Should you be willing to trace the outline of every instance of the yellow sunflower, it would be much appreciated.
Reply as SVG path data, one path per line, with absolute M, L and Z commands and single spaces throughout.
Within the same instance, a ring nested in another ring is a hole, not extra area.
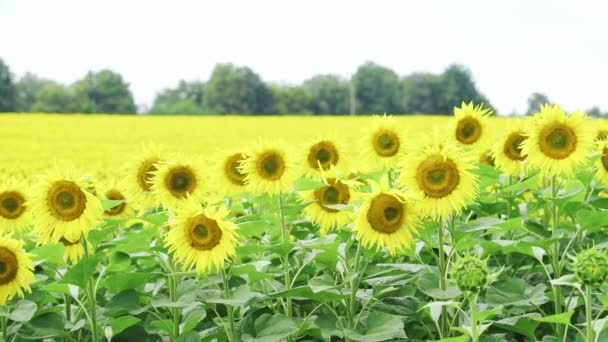
M 606 185 L 608 184 L 608 140 L 603 140 L 599 142 L 598 150 L 601 156 L 595 163 L 594 168 L 595 166 L 595 175 L 596 179 Z
M 423 139 L 422 143 L 412 149 L 402 161 L 401 173 L 397 181 L 420 200 L 417 204 L 423 213 L 434 219 L 441 220 L 445 219 L 452 213 L 460 213 L 468 201 L 474 200 L 479 192 L 478 178 L 472 171 L 476 166 L 476 161 L 471 152 L 464 150 L 457 145 L 436 137 Z
M 459 144 L 480 150 L 485 150 L 489 137 L 490 139 L 489 128 L 489 120 L 488 116 L 492 113 L 492 109 L 486 108 L 484 109 L 482 104 L 475 106 L 472 101 L 468 105 L 463 101 L 460 108 L 456 107 L 454 109 L 454 117 L 451 130 L 454 140 Z
M 304 208 L 304 212 L 305 216 L 318 225 L 322 233 L 326 234 L 329 230 L 341 227 L 352 222 L 352 212 L 344 209 L 344 207 L 352 204 L 355 188 L 357 182 L 353 180 L 346 180 L 339 177 L 338 172 L 332 172 L 324 173 L 323 180 L 326 186 L 313 190 L 299 192 L 299 197 L 302 202 L 314 202 Z
M 153 207 L 156 202 L 152 193 L 153 173 L 158 170 L 158 165 L 164 162 L 164 152 L 157 147 L 153 146 L 144 146 L 139 153 L 131 158 L 127 163 L 127 167 L 125 171 L 125 196 L 129 199 L 132 206 L 140 210 L 145 211 Z
M 608 124 L 598 123 L 598 125 L 596 129 L 596 134 L 595 138 L 596 142 L 600 142 L 608 139 Z
M 300 150 L 301 152 L 299 159 L 302 164 L 304 174 L 310 176 L 317 176 L 324 171 L 335 169 L 343 170 L 347 169 L 346 164 L 346 148 L 338 138 L 333 135 L 328 135 L 330 136 L 319 137 L 315 139 L 311 139 L 308 143 L 304 144 Z
M 30 254 L 21 251 L 22 245 L 22 241 L 12 239 L 6 236 L 0 236 L 0 305 L 4 304 L 16 295 L 23 297 L 24 292 L 32 292 L 29 285 L 35 278 L 33 272 L 34 268 Z
M 62 172 L 55 169 L 42 176 L 39 183 L 34 188 L 30 207 L 34 215 L 35 228 L 42 234 L 49 234 L 51 242 L 58 242 L 62 236 L 73 241 L 79 239 L 83 235 L 87 236 L 89 229 L 99 223 L 102 213 L 102 208 L 100 200 L 86 190 L 86 184 L 80 178 L 75 176 L 71 171 Z
M 76 264 L 85 254 L 84 248 L 82 242 L 81 238 L 74 240 L 70 240 L 65 237 L 61 237 L 58 241 L 64 245 L 64 261 L 67 263 Z M 50 239 L 50 235 L 46 234 L 47 235 L 41 235 L 38 240 L 38 243 L 42 245 L 44 244 L 55 243 Z M 88 246 L 89 253 L 93 254 L 93 250 L 90 244 Z
M 237 225 L 224 219 L 230 214 L 227 210 L 222 208 L 215 211 L 203 210 L 199 202 L 189 201 L 187 205 L 182 206 L 170 221 L 170 229 L 165 236 L 165 244 L 176 260 L 182 264 L 185 271 L 195 268 L 198 274 L 206 274 L 223 269 L 226 260 L 234 258 L 236 245 L 238 244 Z
M 563 175 L 570 176 L 576 171 L 578 167 L 586 161 L 593 144 L 594 137 L 586 115 L 581 112 L 574 112 L 567 116 L 558 105 L 545 105 L 540 108 L 540 113 L 536 114 L 528 128 L 527 133 L 528 138 L 523 142 L 522 154 L 526 156 L 530 165 L 540 170 L 543 175 L 548 176 Z
M 514 124 L 501 136 L 493 147 L 493 153 L 496 167 L 507 175 L 519 175 L 525 173 L 526 160 L 526 156 L 522 154 L 522 143 L 527 139 L 526 135 L 525 126 L 520 121 L 519 123 Z
M 230 195 L 247 191 L 248 189 L 246 182 L 246 174 L 242 172 L 240 167 L 242 162 L 247 158 L 245 154 L 234 149 L 229 152 L 223 152 L 216 157 L 213 166 L 214 173 L 218 192 L 224 195 Z
M 283 146 L 288 146 L 287 144 L 280 142 L 269 143 L 260 141 L 246 154 L 250 157 L 241 163 L 240 171 L 246 175 L 245 181 L 252 191 L 257 194 L 266 193 L 272 195 L 291 191 L 294 182 L 298 175 L 298 171 L 296 168 L 291 155 Z
M 495 165 L 495 158 L 491 150 L 486 150 L 483 152 L 479 153 L 479 163 L 486 164 L 494 167 Z
M 353 230 L 356 238 L 363 246 L 369 248 L 375 246 L 377 250 L 386 247 L 391 255 L 395 255 L 396 251 L 411 247 L 420 221 L 417 205 L 412 200 L 403 193 L 384 185 L 376 192 L 366 195 L 366 199 L 359 209 Z
M 364 131 L 361 141 L 361 159 L 365 163 L 360 165 L 366 172 L 375 171 L 379 168 L 390 168 L 394 167 L 402 156 L 406 143 L 405 138 L 406 134 L 403 128 L 397 126 L 396 120 L 391 116 L 386 115 L 380 116 L 374 116 L 371 128 Z
M 25 183 L 11 179 L 0 184 L 0 233 L 18 233 L 31 224 L 31 211 L 27 204 L 29 193 L 29 189 Z
M 104 217 L 107 219 L 123 220 L 133 218 L 136 213 L 135 209 L 126 196 L 127 192 L 123 181 L 110 180 L 100 184 L 98 193 L 97 194 L 101 200 L 114 200 L 123 201 L 125 202 L 104 211 Z
M 203 163 L 197 158 L 175 155 L 170 160 L 165 163 L 158 165 L 158 170 L 153 172 L 154 178 L 152 189 L 157 199 L 156 206 L 162 205 L 165 209 L 174 210 L 178 209 L 180 205 L 187 203 L 189 199 L 200 201 L 203 198 L 206 178 L 203 172 Z

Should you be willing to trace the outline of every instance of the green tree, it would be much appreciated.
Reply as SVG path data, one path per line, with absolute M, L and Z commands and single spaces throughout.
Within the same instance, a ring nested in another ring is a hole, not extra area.
M 181 80 L 176 88 L 172 88 L 166 89 L 157 95 L 151 109 L 149 111 L 150 114 L 206 114 L 208 111 L 203 108 L 203 95 L 204 83 L 196 81 L 194 82 L 189 82 Z
M 17 108 L 16 88 L 9 68 L 0 57 L 0 112 L 11 112 L 16 110 Z
M 401 96 L 402 88 L 398 76 L 393 70 L 376 64 L 371 62 L 367 62 L 359 67 L 353 77 L 356 91 L 357 107 L 356 106 L 357 113 L 372 114 L 393 113 L 403 113 Z
M 62 85 L 54 82 L 50 82 L 50 81 L 41 86 L 41 87 L 35 94 L 33 103 L 30 109 L 32 112 L 51 113 L 74 113 L 80 111 L 74 97 L 71 93 L 69 89 Z
M 305 88 L 301 86 L 286 86 L 274 85 L 270 87 L 272 92 L 274 105 L 273 109 L 273 113 L 278 114 L 309 114 L 313 113 L 312 105 L 313 103 L 313 98 L 310 92 Z
M 545 104 L 549 104 L 551 103 L 549 99 L 546 95 L 541 93 L 535 92 L 528 99 L 528 108 L 526 112 L 526 115 L 532 115 L 540 111 L 540 106 Z
M 442 97 L 443 90 L 441 85 L 441 81 L 439 76 L 428 73 L 415 73 L 403 78 L 402 82 L 403 88 L 403 113 L 412 114 L 446 114 L 442 112 L 438 105 L 438 99 Z
M 589 116 L 598 118 L 608 116 L 608 113 L 602 113 L 601 109 L 597 106 L 593 106 L 593 107 L 587 110 L 586 112 Z
M 247 67 L 236 67 L 231 64 L 218 64 L 215 67 L 209 80 L 204 87 L 203 107 L 207 108 L 211 112 L 217 114 L 266 114 L 271 113 L 273 109 L 272 96 L 270 89 L 260 78 L 257 74 Z
M 129 90 L 129 86 L 123 79 L 121 75 L 110 70 L 102 70 L 98 72 L 88 72 L 82 80 L 76 82 L 73 86 L 79 110 L 84 113 L 94 113 L 123 114 L 136 113 L 136 108 L 131 91 Z
M 483 103 L 485 108 L 493 108 L 489 102 L 477 89 L 469 70 L 463 66 L 457 65 L 450 65 L 441 75 L 439 80 L 442 89 L 440 98 L 438 96 L 438 105 L 437 112 L 444 114 L 452 114 L 454 106 L 460 106 L 463 101 L 468 103 L 468 102 L 472 101 L 477 104 L 479 103 Z
M 45 79 L 39 77 L 32 73 L 28 72 L 20 78 L 16 84 L 17 96 L 17 111 L 22 112 L 32 112 L 34 103 L 36 99 L 36 95 L 45 85 L 52 84 L 57 84 L 52 81 Z
M 350 93 L 350 87 L 349 82 L 335 75 L 319 75 L 307 80 L 303 84 L 303 88 L 312 96 L 311 109 L 312 113 L 317 114 L 346 114 L 350 113 L 349 107 Z

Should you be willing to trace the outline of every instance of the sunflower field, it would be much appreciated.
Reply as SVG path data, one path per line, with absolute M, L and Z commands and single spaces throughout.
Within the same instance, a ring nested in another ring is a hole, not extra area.
M 449 116 L 297 117 L 159 117 L 9 114 L 0 115 L 0 334 L 4 341 L 408 341 L 476 342 L 521 341 L 608 341 L 608 233 L 608 125 L 581 112 L 566 113 L 558 105 L 545 105 L 531 118 L 498 118 L 480 105 L 464 103 Z

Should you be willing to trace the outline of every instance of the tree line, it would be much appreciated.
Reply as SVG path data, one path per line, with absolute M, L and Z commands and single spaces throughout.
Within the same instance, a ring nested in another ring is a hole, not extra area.
M 258 74 L 248 67 L 240 67 L 230 64 L 216 64 L 208 81 L 179 81 L 177 86 L 159 92 L 150 108 L 139 108 L 139 114 L 244 114 L 257 115 L 290 114 L 318 115 L 379 114 L 383 113 L 398 114 L 448 114 L 463 101 L 472 101 L 493 108 L 486 97 L 477 89 L 470 70 L 460 65 L 451 65 L 440 74 L 418 73 L 401 76 L 391 69 L 372 62 L 366 62 L 358 68 L 350 79 L 330 74 L 315 76 L 298 85 L 277 84 L 264 82 Z M 94 113 L 121 114 L 136 114 L 138 110 L 128 84 L 120 74 L 110 70 L 90 71 L 81 79 L 68 86 L 27 73 L 17 80 L 11 73 L 9 68 L 0 58 L 0 112 Z M 535 112 L 541 103 L 550 102 L 544 94 L 534 93 L 529 99 L 529 112 Z M 603 115 L 598 108 L 593 108 L 590 114 Z

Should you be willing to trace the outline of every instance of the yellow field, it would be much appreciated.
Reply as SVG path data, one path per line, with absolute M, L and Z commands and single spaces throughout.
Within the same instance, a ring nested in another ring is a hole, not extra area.
M 24 114 L 1 114 L 0 119 L 0 174 L 27 177 L 44 170 L 55 162 L 66 163 L 90 174 L 117 174 L 124 164 L 125 159 L 137 152 L 143 143 L 156 143 L 171 151 L 204 156 L 231 146 L 245 147 L 260 137 L 283 140 L 291 146 L 296 146 L 307 139 L 326 133 L 332 133 L 353 147 L 359 143 L 360 132 L 367 127 L 371 120 L 371 116 L 324 116 L 320 117 L 302 116 L 157 116 L 74 115 Z M 435 128 L 442 132 L 449 122 L 449 116 L 417 116 L 397 116 L 398 124 L 408 131 L 413 141 Z M 495 118 L 495 129 L 499 130 L 508 119 Z

